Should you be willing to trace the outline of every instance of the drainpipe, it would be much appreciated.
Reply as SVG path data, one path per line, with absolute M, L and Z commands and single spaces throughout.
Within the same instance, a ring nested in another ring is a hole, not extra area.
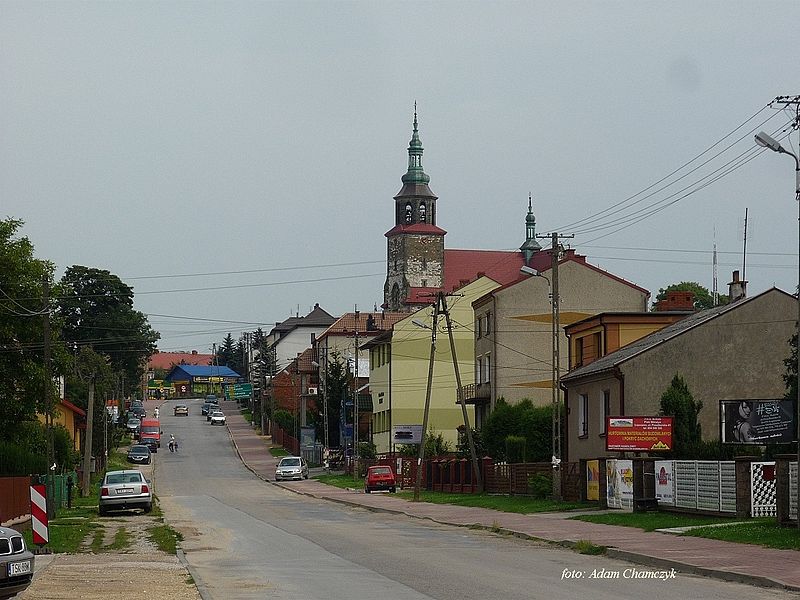
M 613 374 L 615 378 L 619 381 L 619 393 L 620 411 L 619 416 L 625 416 L 625 408 L 624 399 L 625 397 L 624 376 L 618 367 L 613 368 Z

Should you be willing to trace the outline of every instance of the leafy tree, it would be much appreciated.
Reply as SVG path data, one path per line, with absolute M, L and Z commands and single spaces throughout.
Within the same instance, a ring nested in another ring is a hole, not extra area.
M 550 462 L 552 454 L 552 409 L 550 405 L 540 406 L 534 406 L 530 400 L 526 399 L 516 404 L 511 405 L 500 399 L 481 430 L 484 445 L 489 456 L 499 460 L 504 460 L 508 458 L 506 451 L 506 437 L 511 436 L 520 436 L 525 438 L 526 455 L 528 460 L 534 462 Z
M 695 401 L 686 383 L 682 377 L 677 374 L 673 377 L 670 385 L 662 396 L 660 403 L 662 416 L 673 416 L 673 449 L 671 453 L 672 457 L 678 459 L 694 459 L 694 454 L 701 444 L 701 426 L 698 420 L 699 413 L 703 405 L 701 401 Z
M 105 270 L 75 265 L 67 269 L 59 285 L 59 315 L 62 320 L 63 339 L 79 347 L 88 346 L 108 357 L 112 370 L 123 374 L 127 383 L 138 388 L 147 359 L 156 349 L 155 343 L 161 336 L 150 327 L 145 314 L 133 309 L 133 290 L 117 276 Z
M 713 297 L 707 288 L 696 282 L 689 282 L 685 281 L 676 284 L 672 284 L 660 289 L 655 298 L 656 302 L 666 299 L 668 291 L 690 291 L 694 293 L 694 308 L 697 310 L 702 310 L 714 307 Z M 728 304 L 728 297 L 724 295 L 719 295 L 718 300 L 718 304 Z
M 472 459 L 465 427 L 463 424 L 457 428 L 458 432 L 458 439 L 456 447 L 456 452 L 460 458 Z M 477 457 L 479 459 L 487 455 L 481 430 L 477 429 L 472 429 L 472 435 Z
M 340 433 L 340 424 L 343 401 L 350 392 L 352 381 L 352 375 L 347 369 L 346 361 L 338 352 L 334 351 L 329 356 L 325 378 L 325 390 L 328 414 L 328 435 L 329 447 L 335 448 L 341 446 Z M 324 439 L 321 435 L 321 430 L 317 437 Z
M 293 414 L 283 409 L 275 410 L 274 420 L 277 425 L 285 432 L 293 436 L 295 435 L 295 418 Z
M 52 263 L 34 258 L 34 248 L 28 238 L 17 236 L 23 221 L 8 218 L 0 221 L 0 375 L 0 439 L 8 440 L 20 422 L 33 420 L 37 411 L 43 412 L 46 405 L 46 393 L 55 398 L 55 385 L 50 385 L 46 391 L 44 383 L 42 295 L 44 279 L 51 279 L 53 271 Z M 54 357 L 58 350 L 58 345 L 53 344 Z
M 786 392 L 784 397 L 789 400 L 797 400 L 797 391 L 798 379 L 797 375 L 798 369 L 798 337 L 796 332 L 789 341 L 790 349 L 790 356 L 784 362 L 786 369 L 786 373 L 783 377 L 786 387 Z

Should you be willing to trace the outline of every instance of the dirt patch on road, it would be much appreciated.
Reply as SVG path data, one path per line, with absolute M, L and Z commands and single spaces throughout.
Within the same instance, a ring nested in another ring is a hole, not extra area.
M 146 598 L 162 600 L 198 600 L 200 596 L 187 570 L 176 557 L 155 550 L 143 553 L 61 554 L 55 556 L 47 567 L 37 572 L 31 586 L 17 598 L 21 600 L 106 600 L 111 597 L 128 598 Z

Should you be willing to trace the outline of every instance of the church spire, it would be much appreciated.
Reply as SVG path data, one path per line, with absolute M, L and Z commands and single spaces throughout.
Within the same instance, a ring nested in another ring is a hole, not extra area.
M 535 217 L 532 211 L 532 196 L 529 192 L 529 201 L 528 212 L 526 218 L 526 240 L 520 248 L 524 255 L 526 266 L 534 254 L 542 249 L 540 245 L 536 240 L 535 225 Z
M 409 160 L 407 173 L 401 178 L 404 184 L 412 183 L 429 184 L 430 178 L 423 170 L 422 163 L 423 147 L 418 134 L 417 109 L 415 100 L 414 107 L 413 133 L 408 149 Z

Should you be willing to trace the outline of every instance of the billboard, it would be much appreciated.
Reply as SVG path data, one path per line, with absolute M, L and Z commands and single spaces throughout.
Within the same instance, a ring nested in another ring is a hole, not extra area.
M 420 444 L 422 439 L 422 425 L 396 425 L 392 427 L 392 444 Z
M 658 501 L 659 505 L 675 505 L 675 498 L 674 465 L 674 461 L 654 461 L 655 473 L 655 495 Z
M 720 438 L 723 443 L 763 445 L 769 443 L 789 443 L 793 441 L 796 429 L 795 422 L 795 406 L 793 400 L 721 400 L 720 405 Z
M 664 451 L 672 450 L 672 417 L 633 416 L 635 417 L 607 417 L 606 450 L 613 451 L 653 452 Z

